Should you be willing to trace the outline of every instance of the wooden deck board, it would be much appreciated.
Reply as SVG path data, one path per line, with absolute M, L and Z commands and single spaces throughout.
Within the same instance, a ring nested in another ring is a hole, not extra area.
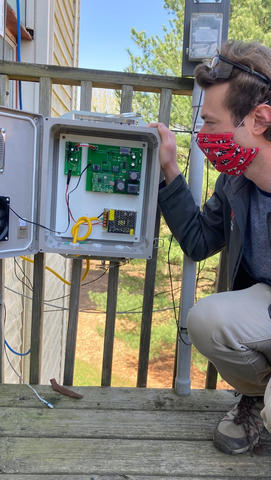
M 0 480 L 121 480 L 175 480 L 179 479 L 194 480 L 206 479 L 229 480 L 271 479 L 271 435 L 264 434 L 263 449 L 259 455 L 250 456 L 249 454 L 229 456 L 217 451 L 212 444 L 212 430 L 224 411 L 231 407 L 236 400 L 231 392 L 219 391 L 192 391 L 191 396 L 179 397 L 173 391 L 165 389 L 148 389 L 85 387 L 75 389 L 85 396 L 80 400 L 69 398 L 52 391 L 51 386 L 37 386 L 38 391 L 54 405 L 55 409 L 49 409 L 40 403 L 24 385 L 0 385 Z
M 189 480 L 232 480 L 234 477 L 222 476 L 195 476 L 183 476 L 179 477 L 175 476 L 155 476 L 145 475 L 141 476 L 135 475 L 126 475 L 119 474 L 101 475 L 97 474 L 85 475 L 75 475 L 71 474 L 67 475 L 57 475 L 35 474 L 33 479 L 33 475 L 29 475 L 19 474 L 15 476 L 7 474 L 3 474 L 5 475 L 1 475 L 1 480 L 12 480 L 10 479 L 19 480 L 62 480 L 178 480 L 182 479 Z M 246 479 L 249 480 L 265 480 L 270 477 L 263 477 L 258 475 L 257 477 L 253 476 L 247 476 Z M 235 477 L 235 480 L 243 480 L 244 476 L 240 477 Z
M 38 438 L 43 437 L 53 438 L 58 437 L 69 438 L 72 434 L 72 438 L 122 438 L 182 440 L 211 440 L 213 430 L 222 414 L 218 412 L 198 412 L 192 417 L 190 412 L 186 412 L 152 411 L 131 411 L 127 410 L 121 411 L 107 410 L 78 410 L 58 409 L 52 411 L 48 409 L 26 408 L 21 410 L 18 417 L 18 408 L 2 407 L 0 411 L 0 435 Z
M 130 410 L 187 411 L 215 411 L 222 412 L 230 408 L 236 400 L 232 391 L 218 390 L 192 390 L 191 395 L 185 396 L 178 396 L 170 389 L 127 388 L 107 387 L 73 387 L 71 388 L 84 396 L 80 400 L 63 396 L 58 393 L 53 391 L 50 386 L 38 385 L 37 389 L 40 395 L 45 397 L 49 401 L 57 408 L 82 409 L 121 410 L 126 409 Z M 33 394 L 25 385 L 10 385 L 2 384 L 0 387 L 0 407 L 30 407 L 37 408 L 41 406 Z

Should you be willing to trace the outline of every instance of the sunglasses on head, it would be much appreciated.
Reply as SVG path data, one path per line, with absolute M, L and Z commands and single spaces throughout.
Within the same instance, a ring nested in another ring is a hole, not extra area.
M 227 58 L 220 54 L 218 54 L 212 59 L 210 67 L 212 78 L 217 79 L 224 79 L 226 80 L 230 78 L 232 71 L 234 67 L 260 79 L 271 87 L 271 81 L 268 77 L 263 74 L 251 69 L 247 66 L 240 63 L 233 62 Z

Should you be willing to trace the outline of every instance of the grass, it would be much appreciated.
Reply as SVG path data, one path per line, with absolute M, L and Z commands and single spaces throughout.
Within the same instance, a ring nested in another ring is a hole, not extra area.
M 101 370 L 92 364 L 90 364 L 77 358 L 76 357 L 75 364 L 73 385 L 78 386 L 101 386 Z M 134 383 L 128 378 L 125 378 L 117 374 L 113 373 L 111 381 L 112 386 L 127 387 L 135 387 Z

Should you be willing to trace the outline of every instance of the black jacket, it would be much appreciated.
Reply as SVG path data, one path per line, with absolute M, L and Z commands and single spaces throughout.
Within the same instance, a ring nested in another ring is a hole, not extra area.
M 183 176 L 179 175 L 170 185 L 161 184 L 159 192 L 159 204 L 165 219 L 171 231 L 180 244 L 185 254 L 195 261 L 199 261 L 208 257 L 226 247 L 228 262 L 227 282 L 229 289 L 245 288 L 256 282 L 242 270 L 240 265 L 243 252 L 244 239 L 246 228 L 249 204 L 250 190 L 252 183 L 243 176 L 237 177 L 221 174 L 217 180 L 214 192 L 201 211 L 194 201 L 191 193 Z M 270 219 L 270 230 L 271 228 L 271 217 Z

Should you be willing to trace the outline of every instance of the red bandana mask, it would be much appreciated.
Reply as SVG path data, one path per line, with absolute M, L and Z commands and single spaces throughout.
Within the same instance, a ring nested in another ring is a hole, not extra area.
M 237 176 L 242 175 L 252 161 L 256 156 L 259 150 L 258 148 L 246 148 L 241 146 L 234 142 L 233 133 L 210 134 L 206 133 L 198 133 L 197 136 L 196 141 L 199 147 L 208 159 L 219 172 Z

